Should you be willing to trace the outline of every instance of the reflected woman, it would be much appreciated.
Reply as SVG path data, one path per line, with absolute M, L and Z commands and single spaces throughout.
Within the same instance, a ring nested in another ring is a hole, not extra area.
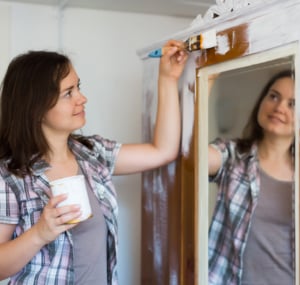
M 272 77 L 263 89 L 256 103 L 243 132 L 242 138 L 231 140 L 217 139 L 209 145 L 209 173 L 210 181 L 218 184 L 218 193 L 216 205 L 209 231 L 209 285 L 240 284 L 244 285 L 265 284 L 294 284 L 294 265 L 293 250 L 294 238 L 293 217 L 294 153 L 294 107 L 295 103 L 294 94 L 294 76 L 292 71 L 284 70 Z

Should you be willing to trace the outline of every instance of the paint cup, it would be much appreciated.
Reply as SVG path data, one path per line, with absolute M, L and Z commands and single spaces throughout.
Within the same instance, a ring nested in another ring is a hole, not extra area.
M 67 199 L 59 203 L 57 207 L 64 206 L 74 204 L 79 204 L 81 207 L 81 211 L 82 213 L 80 217 L 67 222 L 68 224 L 72 224 L 80 222 L 85 220 L 92 216 L 87 190 L 85 182 L 83 175 L 78 175 L 51 181 L 50 184 L 53 196 L 56 196 L 62 194 L 66 194 L 68 195 Z

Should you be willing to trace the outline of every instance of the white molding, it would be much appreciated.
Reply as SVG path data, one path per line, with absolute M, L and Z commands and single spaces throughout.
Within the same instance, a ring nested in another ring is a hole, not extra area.
M 281 0 L 251 0 L 245 1 L 250 5 L 245 5 L 244 1 L 236 0 L 216 0 L 217 4 L 210 7 L 203 18 L 201 14 L 196 17 L 186 29 L 179 31 L 153 43 L 153 44 L 136 50 L 137 55 L 142 59 L 148 59 L 148 54 L 154 50 L 161 48 L 167 40 L 172 39 L 185 40 L 194 35 L 199 34 L 213 28 L 218 32 L 221 29 L 235 25 L 241 21 L 246 22 L 250 21 L 253 17 L 257 17 L 263 15 L 268 11 L 276 10 L 279 5 L 282 10 L 290 5 L 294 5 L 296 2 L 300 2 L 300 0 L 285 0 L 284 2 Z M 220 15 L 215 18 L 211 18 L 214 11 Z
M 262 4 L 267 1 L 261 0 L 216 0 L 216 4 L 210 7 L 203 18 L 205 22 L 209 22 L 217 18 L 218 17 L 230 14 L 235 12 L 238 11 L 249 8 L 249 6 L 257 5 L 258 4 Z
M 296 89 L 295 96 L 296 100 L 295 102 L 296 106 L 295 119 L 295 151 L 295 199 L 294 203 L 295 203 L 294 207 L 295 223 L 295 251 L 296 249 L 295 258 L 295 284 L 300 284 L 300 251 L 300 209 L 300 152 L 299 146 L 300 144 L 299 138 L 300 140 L 300 103 L 299 99 L 300 95 L 299 93 L 300 83 L 300 74 L 299 70 L 300 58 L 300 46 L 298 46 L 298 52 L 296 52 L 294 61 L 295 63 L 295 91 Z

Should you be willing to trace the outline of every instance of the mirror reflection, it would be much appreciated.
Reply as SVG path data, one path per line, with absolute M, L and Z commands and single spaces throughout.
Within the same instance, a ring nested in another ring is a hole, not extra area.
M 208 163 L 210 183 L 209 196 L 209 213 L 210 217 L 209 240 L 209 284 L 294 284 L 294 215 L 293 211 L 294 197 L 294 171 L 295 167 L 294 144 L 295 137 L 294 122 L 294 78 L 293 57 L 286 57 L 272 62 L 224 72 L 220 74 L 211 74 L 209 82 L 210 88 L 208 118 L 209 142 Z

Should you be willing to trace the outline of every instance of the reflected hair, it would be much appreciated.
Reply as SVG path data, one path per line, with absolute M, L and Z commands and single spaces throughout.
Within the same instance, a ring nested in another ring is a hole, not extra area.
M 54 107 L 57 102 L 60 91 L 60 82 L 69 74 L 71 66 L 71 61 L 67 56 L 58 53 L 49 51 L 30 51 L 14 58 L 9 65 L 1 85 L 0 128 L 0 159 L 5 161 L 9 171 L 19 176 L 23 176 L 31 173 L 33 164 L 44 156 L 48 152 L 50 148 L 42 130 L 42 120 L 47 111 Z
M 286 69 L 288 70 L 283 70 L 277 73 L 272 77 L 270 79 L 266 84 L 262 90 L 256 102 L 248 120 L 243 130 L 241 139 L 237 139 L 237 147 L 239 152 L 243 153 L 249 151 L 253 143 L 260 142 L 263 138 L 264 133 L 262 128 L 258 122 L 258 114 L 260 106 L 262 102 L 275 82 L 283 78 L 290 78 L 294 79 L 294 72 L 290 69 Z M 294 143 L 293 142 L 290 148 L 292 155 L 293 153 Z

